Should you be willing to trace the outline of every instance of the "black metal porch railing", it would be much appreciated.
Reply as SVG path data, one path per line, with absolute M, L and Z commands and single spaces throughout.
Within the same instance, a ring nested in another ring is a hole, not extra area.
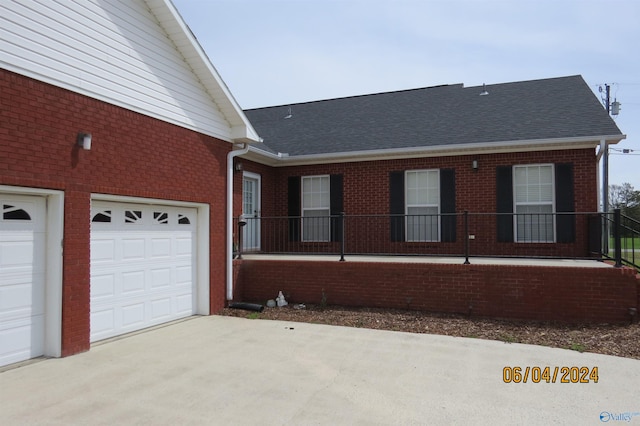
M 603 238 L 602 251 L 603 257 L 614 260 L 616 266 L 628 265 L 640 270 L 640 222 L 634 219 L 621 214 L 621 209 L 617 209 L 607 214 L 603 214 L 603 234 L 608 238 Z
M 640 260 L 635 251 L 640 249 L 640 223 L 620 215 L 618 211 L 607 214 L 597 212 L 577 213 L 477 213 L 467 212 L 431 215 L 347 215 L 302 217 L 298 216 L 247 218 L 235 222 L 237 252 L 239 256 L 248 252 L 270 254 L 328 254 L 339 255 L 342 261 L 349 255 L 399 255 L 452 256 L 464 258 L 464 263 L 469 263 L 469 258 L 475 256 L 548 258 L 600 258 L 613 259 L 618 266 L 625 264 L 636 266 Z

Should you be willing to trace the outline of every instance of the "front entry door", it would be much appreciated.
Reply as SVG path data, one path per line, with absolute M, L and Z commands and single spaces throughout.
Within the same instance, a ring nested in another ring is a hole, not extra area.
M 243 251 L 260 251 L 260 188 L 261 184 L 260 175 L 245 172 L 243 176 L 243 215 L 247 222 L 243 229 Z

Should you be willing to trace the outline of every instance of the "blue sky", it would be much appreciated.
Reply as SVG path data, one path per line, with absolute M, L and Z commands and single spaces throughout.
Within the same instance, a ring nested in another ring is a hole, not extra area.
M 244 109 L 447 84 L 463 83 L 464 87 L 581 74 L 599 98 L 598 86 L 611 84 L 611 100 L 616 99 L 623 105 L 616 122 L 628 139 L 611 148 L 609 182 L 613 184 L 630 183 L 640 191 L 640 25 L 640 1 L 634 0 L 172 0 L 240 105 Z M 633 151 L 624 155 L 622 149 Z

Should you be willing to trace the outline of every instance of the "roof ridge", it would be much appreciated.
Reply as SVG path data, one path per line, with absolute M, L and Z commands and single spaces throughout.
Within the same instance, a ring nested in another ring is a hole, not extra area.
M 455 84 L 444 84 L 417 88 L 394 90 L 390 91 L 353 95 L 309 101 L 291 103 L 246 109 L 243 111 L 248 111 L 265 110 L 273 108 L 292 107 L 298 105 L 305 105 L 342 100 L 361 98 L 373 96 L 405 93 L 409 92 L 445 88 L 460 88 L 464 89 L 464 83 L 457 83 Z
M 243 111 L 248 111 L 267 110 L 273 108 L 293 107 L 295 106 L 316 104 L 319 103 L 353 99 L 383 95 L 398 94 L 419 91 L 438 89 L 453 89 L 457 88 L 466 89 L 476 89 L 483 86 L 496 87 L 517 84 L 540 82 L 573 78 L 584 78 L 579 74 L 553 77 L 495 83 L 484 83 L 481 85 L 464 87 L 464 83 L 444 84 L 429 86 L 407 89 L 403 89 L 379 92 L 345 96 L 308 101 L 288 103 L 246 109 Z

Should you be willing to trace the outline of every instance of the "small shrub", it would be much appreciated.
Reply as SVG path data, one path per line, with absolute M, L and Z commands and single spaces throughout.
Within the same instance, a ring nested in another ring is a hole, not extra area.
M 576 343 L 572 343 L 569 348 L 571 350 L 577 351 L 581 353 L 586 351 L 586 346 L 582 345 L 584 344 Z
M 517 342 L 517 338 L 514 336 L 506 334 L 507 335 L 500 335 L 498 339 L 506 343 L 515 343 Z

